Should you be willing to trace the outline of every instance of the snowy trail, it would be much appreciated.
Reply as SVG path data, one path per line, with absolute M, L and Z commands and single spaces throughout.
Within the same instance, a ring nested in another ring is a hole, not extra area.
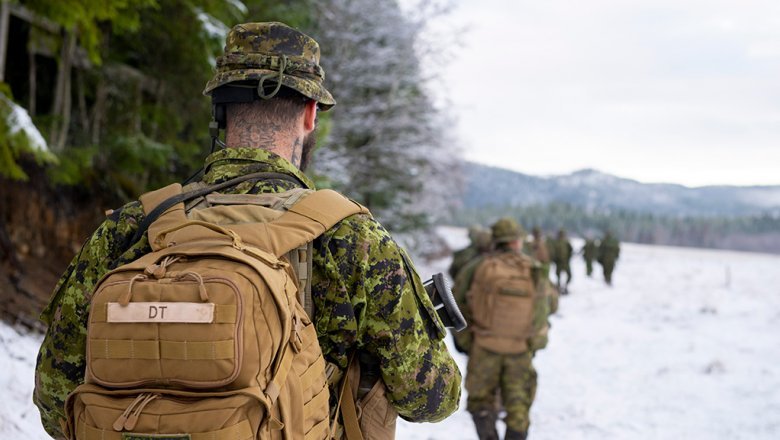
M 559 313 L 553 317 L 549 346 L 536 355 L 535 365 L 539 373 L 539 388 L 532 412 L 531 439 L 775 439 L 780 438 L 780 257 L 769 255 L 624 244 L 612 289 L 605 285 L 599 272 L 587 279 L 583 261 L 578 255 L 572 260 L 573 278 L 570 295 L 562 298 Z M 441 424 L 400 424 L 398 439 L 476 439 L 471 421 L 464 404 L 458 412 Z M 444 235 L 455 248 L 465 245 L 465 231 L 443 227 Z M 445 260 L 420 268 L 422 277 L 445 269 L 449 262 Z M 457 354 L 460 367 L 465 368 L 466 358 Z
M 559 314 L 553 317 L 550 345 L 536 355 L 535 364 L 539 374 L 539 390 L 532 411 L 531 439 L 752 439 L 780 439 L 780 256 L 625 244 L 615 274 L 615 287 L 604 286 L 600 274 L 589 280 L 584 274 L 584 265 L 578 256 L 573 261 L 572 295 L 562 298 Z M 40 338 L 22 334 L 0 323 L 0 383 L 4 398 L 0 400 L 0 439 L 45 439 L 31 396 L 35 358 Z M 465 408 L 465 393 L 460 410 L 441 424 L 399 423 L 397 438 L 415 440 L 439 439 L 456 440 L 475 439 L 472 422 Z M 453 248 L 465 244 L 465 231 L 453 228 L 440 229 Z M 449 262 L 446 258 L 418 268 L 422 277 L 445 270 Z M 465 356 L 455 355 L 465 374 Z

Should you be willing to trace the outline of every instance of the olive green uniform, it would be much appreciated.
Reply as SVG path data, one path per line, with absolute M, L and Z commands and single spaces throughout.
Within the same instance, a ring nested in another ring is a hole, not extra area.
M 472 260 L 480 254 L 475 243 L 472 242 L 470 245 L 465 248 L 458 250 L 453 253 L 452 262 L 448 270 L 449 275 L 453 280 L 457 278 L 458 273 Z
M 455 335 L 459 343 L 469 351 L 469 357 L 466 381 L 466 389 L 468 393 L 467 410 L 475 416 L 475 423 L 479 417 L 485 416 L 489 422 L 496 419 L 496 393 L 498 392 L 506 414 L 505 422 L 508 429 L 516 434 L 526 435 L 530 422 L 530 408 L 535 395 L 537 384 L 537 374 L 532 364 L 533 353 L 547 345 L 547 317 L 549 313 L 549 305 L 545 300 L 545 305 L 535 309 L 534 326 L 539 330 L 535 336 L 528 340 L 528 350 L 518 354 L 504 354 L 494 353 L 473 343 L 474 336 L 469 328 Z M 455 282 L 453 294 L 467 322 L 472 322 L 472 313 L 466 298 L 475 274 L 481 263 L 486 259 L 484 255 L 471 261 L 459 274 Z M 538 288 L 543 289 L 550 284 L 539 278 Z M 498 438 L 481 434 L 484 439 Z M 537 278 L 542 273 L 537 267 Z
M 595 241 L 591 239 L 586 239 L 585 243 L 581 251 L 586 264 L 586 273 L 588 277 L 592 276 L 593 268 L 593 262 L 596 257 L 597 251 L 597 247 Z
M 368 215 L 357 214 L 342 221 L 314 241 L 312 296 L 316 312 L 314 318 L 319 341 L 326 359 L 345 369 L 350 355 L 356 348 L 378 359 L 381 376 L 387 387 L 389 400 L 403 418 L 417 422 L 441 421 L 458 407 L 461 376 L 443 341 L 445 331 L 413 267 L 405 264 L 402 250 L 383 227 Z M 151 251 L 145 234 L 138 243 L 132 243 L 132 238 L 144 217 L 142 206 L 135 201 L 110 214 L 87 241 L 56 286 L 50 303 L 41 317 L 50 326 L 40 349 L 36 369 L 36 384 L 33 398 L 40 411 L 44 427 L 54 437 L 62 436 L 60 420 L 64 418 L 64 402 L 67 395 L 84 381 L 85 366 L 86 328 L 89 310 L 89 297 L 97 281 L 112 268 L 131 261 Z M 202 181 L 207 184 L 219 183 L 241 175 L 260 171 L 281 173 L 298 178 L 307 188 L 313 186 L 309 179 L 288 161 L 268 151 L 257 149 L 225 149 L 212 154 L 206 161 L 207 171 Z M 242 183 L 226 191 L 236 193 L 279 193 L 295 187 L 291 181 L 279 179 Z M 333 405 L 338 393 L 332 390 Z
M 568 239 L 565 234 L 559 234 L 552 245 L 555 249 L 551 252 L 552 260 L 556 267 L 557 284 L 562 293 L 567 293 L 567 287 L 571 280 L 572 276 L 570 266 L 570 261 L 573 251 L 573 249 Z M 561 273 L 566 273 L 566 282 L 562 284 L 561 279 Z
M 606 281 L 610 286 L 612 281 L 612 275 L 615 265 L 620 253 L 620 246 L 618 240 L 609 234 L 607 234 L 601 242 L 598 249 L 598 262 L 602 265 L 605 282 Z

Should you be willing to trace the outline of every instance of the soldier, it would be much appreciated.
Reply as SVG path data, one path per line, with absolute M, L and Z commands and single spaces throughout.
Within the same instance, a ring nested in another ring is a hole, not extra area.
M 571 280 L 571 276 L 570 261 L 573 251 L 571 244 L 568 239 L 565 229 L 561 228 L 558 233 L 557 237 L 554 244 L 553 261 L 556 267 L 557 286 L 561 294 L 568 294 L 568 285 Z M 561 283 L 561 274 L 562 272 L 566 274 L 567 278 L 565 283 Z
M 451 279 L 455 280 L 459 271 L 470 261 L 472 260 L 480 254 L 477 241 L 481 237 L 488 236 L 491 234 L 486 229 L 479 225 L 474 225 L 469 228 L 468 233 L 470 244 L 465 248 L 458 250 L 453 253 L 452 262 L 448 270 Z
M 507 427 L 505 440 L 526 439 L 530 422 L 529 411 L 535 395 L 537 375 L 532 363 L 534 352 L 546 346 L 548 325 L 547 320 L 549 310 L 543 286 L 540 282 L 540 265 L 520 251 L 524 234 L 519 224 L 510 218 L 502 218 L 491 227 L 495 250 L 473 262 L 459 274 L 455 287 L 455 295 L 470 326 L 470 339 L 466 343 L 469 353 L 466 387 L 468 394 L 468 410 L 472 415 L 480 440 L 497 440 L 498 436 L 495 423 L 497 419 L 496 393 L 497 389 L 506 412 L 505 422 Z
M 473 274 L 473 269 L 482 259 L 486 255 L 492 250 L 492 235 L 491 230 L 479 227 L 476 231 L 473 232 L 472 241 L 475 247 L 477 254 L 461 268 L 458 274 L 466 273 Z M 468 354 L 471 345 L 472 335 L 468 327 L 460 332 L 452 332 L 455 348 L 462 353 Z M 463 313 L 465 304 L 465 291 L 458 290 L 458 285 L 470 282 L 462 279 L 462 277 L 455 277 L 453 294 L 460 291 L 461 295 L 455 297 L 457 304 Z M 468 324 L 470 317 L 463 315 Z
M 461 375 L 443 340 L 446 333 L 408 257 L 383 227 L 368 214 L 350 215 L 314 241 L 311 296 L 316 310 L 312 319 L 325 358 L 337 371 L 333 378 L 342 377 L 354 352 L 361 366 L 360 390 L 372 389 L 371 379 L 382 382 L 379 397 L 386 392 L 383 423 L 391 431 L 381 438 L 393 438 L 395 414 L 413 422 L 437 422 L 456 410 L 460 394 Z M 216 74 L 204 89 L 226 118 L 226 148 L 212 153 L 206 160 L 203 182 L 208 185 L 259 171 L 274 173 L 278 177 L 244 182 L 222 191 L 232 193 L 279 193 L 298 187 L 313 188 L 311 180 L 303 173 L 314 146 L 317 110 L 328 111 L 336 102 L 323 85 L 324 72 L 319 65 L 319 46 L 312 38 L 281 23 L 248 23 L 233 27 L 228 34 L 224 55 L 217 60 Z M 69 266 L 55 288 L 51 301 L 41 316 L 49 327 L 38 356 L 34 400 L 40 410 L 44 427 L 53 437 L 63 437 L 64 399 L 78 385 L 84 382 L 86 334 L 90 295 L 97 281 L 109 270 L 151 252 L 146 233 L 136 243 L 132 240 L 145 216 L 140 202 L 132 202 L 108 215 Z M 329 377 L 331 408 L 338 403 L 338 383 Z
M 615 265 L 620 253 L 620 248 L 619 241 L 613 237 L 610 231 L 607 231 L 598 248 L 598 262 L 602 265 L 604 277 L 607 284 L 611 286 L 612 282 L 612 275 Z
M 532 230 L 532 241 L 526 244 L 528 248 L 524 248 L 524 252 L 528 255 L 532 256 L 540 265 L 540 282 L 543 286 L 549 300 L 550 315 L 556 313 L 558 309 L 559 292 L 552 283 L 549 278 L 550 274 L 550 266 L 551 258 L 548 244 L 539 227 L 535 226 Z
M 586 264 L 586 273 L 588 277 L 592 277 L 593 267 L 593 262 L 596 257 L 597 249 L 597 245 L 595 241 L 591 237 L 587 237 L 583 246 L 580 252 L 582 254 Z

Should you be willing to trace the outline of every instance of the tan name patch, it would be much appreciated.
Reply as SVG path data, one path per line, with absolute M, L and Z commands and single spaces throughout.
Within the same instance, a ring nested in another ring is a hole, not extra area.
M 107 304 L 107 322 L 118 323 L 213 323 L 215 304 L 211 303 L 189 303 L 167 302 L 133 302 L 125 306 L 113 302 Z

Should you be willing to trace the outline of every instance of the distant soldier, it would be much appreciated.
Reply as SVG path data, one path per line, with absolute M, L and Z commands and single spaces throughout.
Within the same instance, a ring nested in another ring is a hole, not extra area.
M 557 313 L 558 305 L 559 292 L 549 279 L 551 258 L 548 243 L 539 227 L 535 226 L 532 231 L 532 241 L 525 243 L 524 252 L 528 255 L 532 256 L 540 265 L 540 275 L 539 279 L 545 290 L 549 300 L 550 314 Z
M 549 265 L 551 260 L 547 243 L 544 237 L 543 237 L 541 229 L 536 225 L 532 230 L 532 240 L 529 244 L 529 248 L 526 253 L 530 255 L 549 269 Z
M 448 270 L 450 277 L 455 280 L 459 271 L 470 261 L 479 255 L 477 241 L 481 232 L 484 238 L 486 232 L 489 237 L 489 231 L 481 226 L 479 225 L 474 225 L 469 228 L 468 233 L 470 244 L 465 248 L 455 251 L 453 254 L 452 262 Z
M 547 318 L 549 310 L 543 287 L 539 281 L 541 275 L 539 263 L 520 252 L 524 234 L 519 224 L 510 218 L 504 218 L 493 224 L 492 231 L 495 250 L 470 264 L 457 276 L 455 294 L 470 325 L 469 357 L 466 387 L 469 395 L 467 409 L 472 414 L 479 440 L 498 440 L 496 425 L 498 415 L 496 400 L 497 389 L 507 414 L 505 420 L 507 428 L 505 440 L 526 440 L 530 422 L 529 412 L 536 390 L 537 374 L 532 364 L 533 352 L 546 346 L 548 329 Z
M 611 233 L 607 231 L 598 248 L 598 262 L 602 265 L 605 282 L 610 286 L 612 283 L 612 275 L 615 265 L 620 253 L 620 248 L 619 241 L 613 237 Z
M 585 243 L 583 247 L 580 252 L 582 254 L 586 264 L 586 273 L 588 277 L 592 277 L 593 267 L 593 262 L 596 258 L 597 250 L 597 245 L 595 241 L 591 238 L 586 238 Z
M 484 256 L 492 250 L 492 234 L 490 230 L 485 228 L 480 227 L 473 235 L 473 243 L 477 252 L 475 257 L 468 261 L 459 272 L 459 274 L 467 273 L 473 275 L 473 268 L 481 262 Z M 455 348 L 462 353 L 468 354 L 471 344 L 472 336 L 468 327 L 460 332 L 452 332 Z M 457 293 L 459 284 L 465 284 L 471 280 L 465 281 L 461 279 L 464 278 L 459 276 L 455 278 L 453 291 Z M 459 299 L 456 295 L 456 300 L 462 312 L 465 305 L 465 290 Z M 468 324 L 470 321 L 470 317 L 463 315 Z
M 561 228 L 558 233 L 557 237 L 554 244 L 554 252 L 552 252 L 553 261 L 556 267 L 557 286 L 561 294 L 568 294 L 568 285 L 571 280 L 571 276 L 570 261 L 573 251 L 571 244 L 568 239 L 565 229 Z M 567 276 L 565 284 L 561 282 L 561 274 L 563 271 Z

